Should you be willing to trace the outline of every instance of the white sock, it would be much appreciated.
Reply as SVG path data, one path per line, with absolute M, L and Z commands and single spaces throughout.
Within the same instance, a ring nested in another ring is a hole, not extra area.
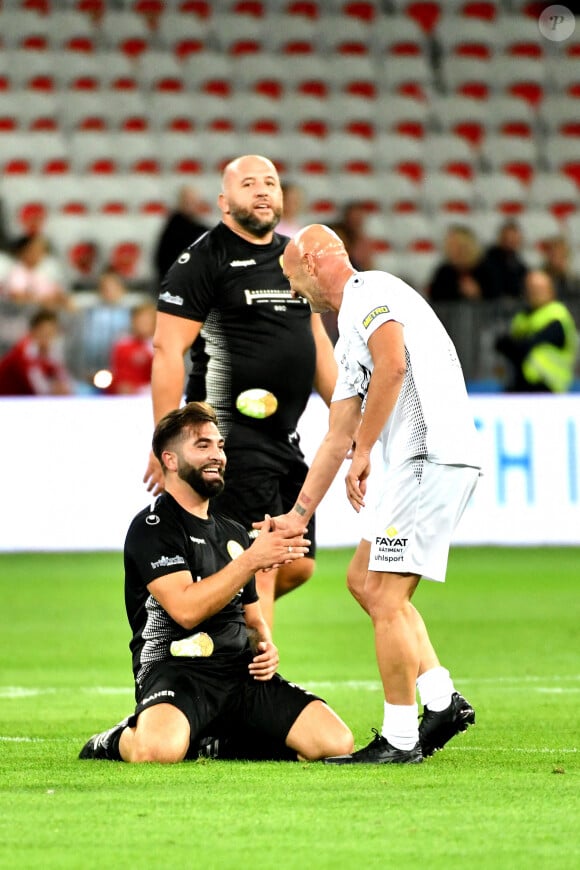
M 384 717 L 381 735 L 386 738 L 391 745 L 401 750 L 411 750 L 417 743 L 419 738 L 418 731 L 418 705 L 394 705 L 384 701 Z
M 451 702 L 451 696 L 455 691 L 454 685 L 448 670 L 441 666 L 438 666 L 427 671 L 420 675 L 416 681 L 421 703 L 431 711 L 438 712 L 447 708 Z

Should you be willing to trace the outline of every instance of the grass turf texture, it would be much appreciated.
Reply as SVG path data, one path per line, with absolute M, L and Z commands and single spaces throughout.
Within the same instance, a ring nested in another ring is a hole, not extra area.
M 0 645 L 0 868 L 163 868 L 167 867 L 244 868 L 447 868 L 456 862 L 476 868 L 580 867 L 578 730 L 580 687 L 578 656 L 578 549 L 457 549 L 452 553 L 446 587 L 423 582 L 415 597 L 442 660 L 477 711 L 477 725 L 421 766 L 332 768 L 320 764 L 242 763 L 203 761 L 167 767 L 77 761 L 78 751 L 91 734 L 114 723 L 132 709 L 131 673 L 122 596 L 122 562 L 120 554 L 0 555 L 0 591 L 3 604 Z M 371 726 L 381 727 L 382 703 L 369 622 L 344 589 L 348 551 L 321 551 L 315 579 L 278 604 L 276 633 L 284 675 L 321 693 L 352 726 L 358 748 L 369 741 Z

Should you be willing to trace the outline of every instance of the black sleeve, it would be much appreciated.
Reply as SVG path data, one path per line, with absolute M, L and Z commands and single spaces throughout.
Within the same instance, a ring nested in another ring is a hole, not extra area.
M 141 516 L 135 519 L 128 532 L 125 543 L 125 552 L 126 558 L 132 561 L 145 586 L 162 576 L 181 571 L 191 571 L 187 560 L 186 547 L 187 543 L 183 531 L 166 517 L 158 517 L 159 521 L 155 524 L 148 524 L 145 517 Z
M 193 246 L 181 254 L 167 272 L 162 282 L 157 307 L 159 311 L 203 323 L 215 302 L 215 266 L 206 250 Z
M 560 321 L 556 320 L 550 323 L 543 329 L 531 336 L 519 339 L 509 335 L 500 336 L 496 341 L 495 346 L 496 350 L 504 355 L 514 363 L 521 363 L 531 350 L 538 345 L 547 343 L 559 348 L 563 347 L 565 342 L 565 335 L 563 327 Z

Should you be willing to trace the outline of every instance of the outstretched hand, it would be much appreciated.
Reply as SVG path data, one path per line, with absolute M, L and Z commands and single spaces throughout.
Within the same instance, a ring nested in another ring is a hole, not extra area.
M 308 551 L 311 541 L 303 536 L 307 531 L 303 526 L 298 530 L 284 527 L 276 522 L 270 515 L 266 514 L 264 520 L 259 523 L 260 533 L 255 539 L 250 548 L 259 561 L 258 568 L 262 570 L 267 570 L 304 557 Z

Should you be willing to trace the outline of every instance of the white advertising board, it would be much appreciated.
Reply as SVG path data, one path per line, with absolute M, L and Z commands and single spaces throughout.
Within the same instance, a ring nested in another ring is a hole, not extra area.
M 147 397 L 0 399 L 0 443 L 3 459 L 3 490 L 0 502 L 0 551 L 97 550 L 121 550 L 125 533 L 134 514 L 151 501 L 142 482 L 149 447 L 152 422 L 150 401 Z M 475 396 L 471 399 L 475 421 L 480 432 L 485 472 L 457 530 L 455 539 L 457 544 L 559 544 L 580 545 L 580 395 L 562 396 Z M 358 542 L 358 517 L 347 502 L 344 489 L 344 473 L 340 472 L 317 514 L 319 547 L 350 546 Z M 311 459 L 326 429 L 327 409 L 314 395 L 299 425 L 306 459 Z

